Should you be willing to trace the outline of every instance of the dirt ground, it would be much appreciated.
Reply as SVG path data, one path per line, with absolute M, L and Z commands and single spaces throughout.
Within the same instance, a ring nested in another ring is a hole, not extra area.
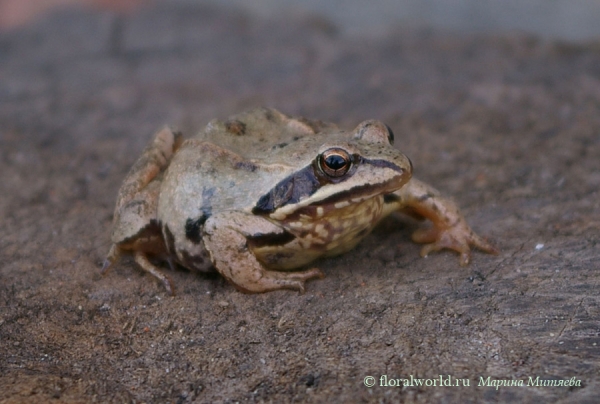
M 462 36 L 398 30 L 379 40 L 341 37 L 334 26 L 321 18 L 291 16 L 271 21 L 259 20 L 231 11 L 177 3 L 119 16 L 105 11 L 64 10 L 0 35 L 0 402 L 34 402 L 515 402 L 595 402 L 600 394 L 600 192 L 600 46 L 551 43 L 527 37 Z M 446 251 L 423 259 L 409 235 L 420 223 L 401 217 L 392 217 L 349 254 L 317 262 L 327 277 L 309 283 L 305 295 L 286 290 L 260 295 L 243 295 L 219 276 L 200 276 L 181 269 L 169 272 L 178 290 L 177 297 L 167 295 L 161 285 L 126 259 L 104 278 L 99 271 L 109 246 L 111 218 L 117 191 L 125 174 L 155 130 L 168 122 L 191 134 L 211 120 L 256 106 L 276 107 L 286 113 L 337 122 L 349 128 L 370 117 L 383 120 L 396 131 L 396 146 L 412 159 L 416 176 L 456 199 L 473 228 L 501 249 L 498 257 L 475 252 L 470 266 L 460 268 L 457 255 Z M 425 379 L 422 386 L 392 387 L 411 377 Z

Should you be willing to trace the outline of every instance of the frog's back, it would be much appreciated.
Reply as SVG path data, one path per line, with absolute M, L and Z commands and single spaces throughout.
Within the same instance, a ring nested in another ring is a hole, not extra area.
M 292 146 L 297 142 L 308 141 L 322 138 L 322 134 L 339 130 L 336 125 L 320 121 L 315 121 L 302 118 L 293 118 L 273 109 L 259 108 L 231 116 L 225 121 L 215 120 L 211 121 L 204 130 L 198 134 L 196 138 L 222 147 L 248 159 L 264 160 L 266 156 L 277 157 L 279 149 Z

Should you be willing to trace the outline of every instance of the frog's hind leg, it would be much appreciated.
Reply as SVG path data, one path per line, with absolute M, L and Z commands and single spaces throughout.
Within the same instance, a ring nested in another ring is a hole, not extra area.
M 274 229 L 260 228 L 267 226 L 273 226 L 275 231 L 281 230 L 264 219 L 239 213 L 232 213 L 219 226 L 219 220 L 207 220 L 205 227 L 205 234 L 203 238 L 205 245 L 211 256 L 212 261 L 218 272 L 243 292 L 250 293 L 260 293 L 282 289 L 291 289 L 300 291 L 301 293 L 305 291 L 304 283 L 308 280 L 323 277 L 322 272 L 316 268 L 294 272 L 283 272 L 266 269 L 256 258 L 249 248 L 244 228 L 265 234 Z
M 162 282 L 162 283 L 169 294 L 173 296 L 175 295 L 174 285 L 168 276 L 163 273 L 159 268 L 152 264 L 144 252 L 140 251 L 136 251 L 134 254 L 134 259 L 137 264 L 145 271 L 149 273 Z
M 183 141 L 182 135 L 166 127 L 157 133 L 130 170 L 123 182 L 119 191 L 113 219 L 112 245 L 103 264 L 102 273 L 106 273 L 119 259 L 124 254 L 131 253 L 140 267 L 160 280 L 171 294 L 173 294 L 172 282 L 156 267 L 147 259 L 146 254 L 162 257 L 166 255 L 166 248 L 162 239 L 159 224 L 156 218 L 161 175 L 168 166 L 171 160 Z

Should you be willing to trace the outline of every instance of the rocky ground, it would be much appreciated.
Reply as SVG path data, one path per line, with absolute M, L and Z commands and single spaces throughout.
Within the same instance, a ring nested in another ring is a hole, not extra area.
M 597 44 L 569 45 L 521 37 L 464 36 L 397 30 L 380 39 L 345 39 L 326 19 L 292 16 L 264 21 L 233 11 L 179 3 L 141 9 L 127 16 L 103 11 L 64 10 L 0 35 L 0 401 L 5 402 L 424 402 L 594 402 L 600 393 L 600 291 L 600 192 L 600 48 Z M 396 146 L 412 159 L 416 176 L 456 199 L 474 229 L 502 249 L 498 257 L 475 252 L 470 266 L 462 268 L 453 252 L 436 253 L 423 260 L 409 234 L 421 224 L 400 216 L 389 219 L 348 255 L 317 262 L 327 277 L 309 283 L 306 294 L 282 291 L 259 295 L 243 295 L 219 276 L 201 276 L 181 269 L 169 272 L 178 289 L 177 297 L 167 295 L 161 285 L 126 259 L 104 278 L 99 271 L 109 245 L 113 205 L 122 179 L 156 129 L 168 122 L 191 134 L 213 119 L 258 106 L 276 107 L 286 113 L 337 122 L 349 128 L 370 117 L 383 120 L 396 131 Z M 390 379 L 446 379 L 461 386 L 379 386 L 382 374 Z M 526 386 L 536 380 L 576 380 L 579 386 Z M 495 387 L 510 380 L 525 387 Z M 366 376 L 374 376 L 377 385 L 365 387 Z

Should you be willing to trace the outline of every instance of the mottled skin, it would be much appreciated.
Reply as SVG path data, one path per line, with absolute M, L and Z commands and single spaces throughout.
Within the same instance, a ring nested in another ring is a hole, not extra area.
M 444 198 L 433 188 L 411 177 L 412 166 L 408 158 L 392 146 L 393 135 L 387 126 L 377 121 L 365 121 L 351 131 L 343 131 L 333 124 L 288 117 L 275 110 L 259 109 L 233 116 L 224 122 L 214 120 L 196 137 L 185 140 L 168 128 L 162 129 L 132 168 L 119 191 L 113 223 L 112 245 L 104 267 L 104 272 L 124 253 L 131 253 L 140 267 L 160 279 L 170 293 L 175 292 L 171 281 L 148 257 L 166 260 L 172 267 L 175 262 L 191 270 L 208 271 L 214 268 L 243 292 L 256 293 L 286 288 L 304 291 L 304 281 L 323 276 L 317 268 L 292 272 L 320 257 L 338 255 L 354 247 L 383 218 L 396 211 L 431 219 L 433 227 L 427 230 L 419 229 L 413 235 L 414 242 L 425 243 L 420 255 L 446 248 L 459 252 L 461 266 L 469 263 L 471 245 L 489 253 L 497 253 L 496 249 L 472 231 L 454 203 Z

